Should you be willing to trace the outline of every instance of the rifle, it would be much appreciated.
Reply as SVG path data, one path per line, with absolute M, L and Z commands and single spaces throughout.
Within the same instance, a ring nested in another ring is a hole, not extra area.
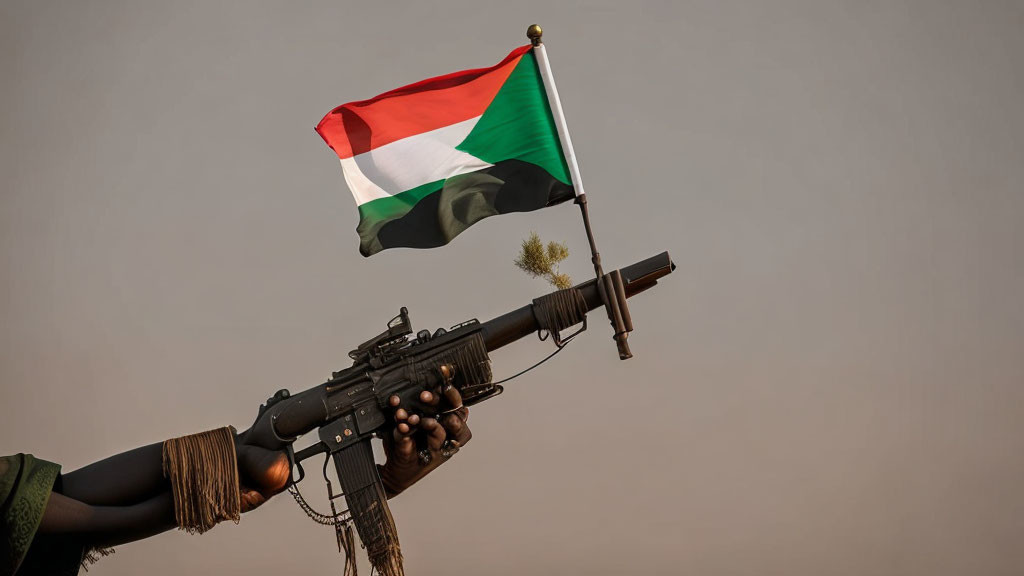
M 354 365 L 334 373 L 327 382 L 294 395 L 281 389 L 262 406 L 253 427 L 246 433 L 246 441 L 270 449 L 287 451 L 298 474 L 293 486 L 305 477 L 301 461 L 324 452 L 332 457 L 351 519 L 374 567 L 386 576 L 403 574 L 395 526 L 375 463 L 370 441 L 375 436 L 382 437 L 395 425 L 387 399 L 398 394 L 402 406 L 435 418 L 439 409 L 420 403 L 419 393 L 447 384 L 457 387 L 467 407 L 501 394 L 503 387 L 493 383 L 488 353 L 535 332 L 543 339 L 550 335 L 559 349 L 585 328 L 587 312 L 605 306 L 622 359 L 631 356 L 624 340 L 633 327 L 624 300 L 651 287 L 676 267 L 665 252 L 565 290 L 560 290 L 535 299 L 533 303 L 482 323 L 474 319 L 432 333 L 423 329 L 415 335 L 405 306 L 387 325 L 387 330 L 348 353 Z M 293 440 L 317 428 L 319 441 L 296 453 L 290 448 Z M 582 327 L 564 338 L 561 331 L 581 323 Z M 333 511 L 335 495 L 329 494 Z M 345 546 L 351 559 L 351 544 Z

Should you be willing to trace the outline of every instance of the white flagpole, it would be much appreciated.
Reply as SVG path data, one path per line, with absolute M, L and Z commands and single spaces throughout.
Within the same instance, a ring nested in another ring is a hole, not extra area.
M 586 231 L 590 245 L 595 272 L 599 280 L 604 274 L 591 227 L 587 205 L 587 201 L 564 115 L 542 39 L 542 29 L 538 24 L 532 24 L 527 31 L 527 36 L 531 41 L 541 77 L 544 84 L 549 104 L 569 170 L 576 196 L 576 203 L 580 205 Z
M 567 161 L 571 179 L 577 197 L 585 194 L 582 181 L 567 125 L 545 48 L 541 39 L 542 31 L 539 25 L 532 25 L 528 30 L 527 35 L 534 47 L 534 51 L 553 117 L 564 155 Z
M 603 271 L 588 212 L 587 201 L 564 115 L 542 38 L 542 28 L 535 24 L 528 27 L 527 36 L 531 42 L 552 114 L 576 194 L 576 202 L 580 208 L 591 251 L 598 289 L 614 331 L 614 338 L 618 347 L 620 359 L 626 359 L 632 357 L 627 341 L 628 333 L 633 329 L 624 295 L 618 295 L 622 288 L 622 281 L 618 271 L 605 275 Z

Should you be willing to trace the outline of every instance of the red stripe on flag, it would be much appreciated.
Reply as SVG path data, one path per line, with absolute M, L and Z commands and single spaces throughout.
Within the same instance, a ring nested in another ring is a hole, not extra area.
M 480 116 L 491 102 L 521 58 L 532 46 L 526 45 L 513 50 L 503 61 L 493 67 L 462 71 L 432 78 L 392 90 L 370 99 L 341 105 L 326 115 L 316 127 L 317 131 L 340 158 L 352 157 L 388 143 Z

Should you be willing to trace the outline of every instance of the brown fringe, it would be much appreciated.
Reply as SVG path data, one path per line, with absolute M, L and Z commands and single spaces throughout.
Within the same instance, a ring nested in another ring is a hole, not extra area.
M 115 549 L 108 547 L 87 548 L 84 552 L 82 560 L 80 563 L 81 568 L 87 572 L 89 571 L 89 567 L 98 562 L 101 557 L 105 557 L 115 554 Z
M 355 547 L 355 540 L 351 523 L 346 523 L 343 529 L 336 524 L 336 530 L 338 539 L 339 547 L 343 550 L 346 557 L 344 571 L 344 576 L 357 576 L 357 571 Z
M 395 522 L 388 508 L 380 505 L 385 498 L 379 484 L 370 486 L 345 496 L 353 515 L 357 530 L 362 526 L 359 533 L 371 564 L 380 576 L 404 576 L 403 557 L 400 546 Z M 377 493 L 382 500 L 377 500 L 373 495 Z
M 171 481 L 175 511 L 175 517 L 179 528 L 190 533 L 204 533 L 221 521 L 228 520 L 238 523 L 241 509 L 239 480 L 233 428 L 225 427 L 165 441 L 163 445 L 163 474 Z
M 404 576 L 403 561 L 401 550 L 396 545 L 379 554 L 370 557 L 371 563 L 381 576 Z
M 386 497 L 379 481 L 344 494 L 351 516 L 351 520 L 365 549 L 372 568 L 381 576 L 404 576 L 402 555 L 395 522 L 386 503 Z

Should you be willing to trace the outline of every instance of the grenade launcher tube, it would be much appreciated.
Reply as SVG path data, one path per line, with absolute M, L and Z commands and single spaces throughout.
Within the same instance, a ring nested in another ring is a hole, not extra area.
M 486 346 L 489 352 L 536 332 L 540 327 L 534 311 L 533 303 L 485 322 L 482 329 Z M 659 279 L 672 272 L 676 268 L 667 251 L 619 270 L 622 277 L 625 296 L 629 298 L 655 285 Z M 574 286 L 580 290 L 585 300 L 588 312 L 604 306 L 596 279 Z

